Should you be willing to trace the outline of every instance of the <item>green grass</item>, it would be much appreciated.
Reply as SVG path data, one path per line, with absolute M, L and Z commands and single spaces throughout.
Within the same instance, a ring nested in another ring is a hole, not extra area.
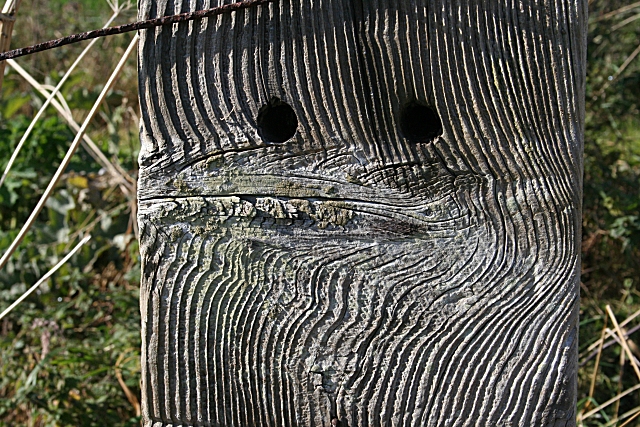
M 138 425 L 140 350 L 138 292 L 140 269 L 128 196 L 112 183 L 92 159 L 80 148 L 51 201 L 7 267 L 0 271 L 0 308 L 5 308 L 71 249 L 83 233 L 91 233 L 94 238 L 39 291 L 0 322 L 0 426 Z M 597 22 L 598 16 L 626 5 L 631 1 L 592 0 L 590 6 L 584 191 L 580 359 L 584 364 L 579 371 L 579 409 L 583 414 L 640 382 L 618 343 L 602 350 L 596 372 L 594 394 L 589 395 L 597 358 L 588 358 L 590 345 L 599 339 L 605 324 L 612 326 L 604 308 L 610 304 L 619 323 L 640 308 L 640 116 L 639 104 L 640 57 L 633 61 L 616 79 L 609 81 L 640 40 L 640 19 L 612 32 L 613 25 L 640 12 L 640 8 Z M 3 252 L 30 212 L 74 135 L 51 106 L 26 145 L 8 181 L 0 190 L 0 247 Z M 133 56 L 87 132 L 109 158 L 135 177 L 137 173 L 136 159 L 139 148 L 136 62 Z M 20 8 L 12 47 L 22 46 L 100 27 L 112 13 L 105 0 L 24 0 Z M 101 40 L 61 91 L 76 121 L 81 121 L 99 94 L 107 77 L 131 40 L 132 33 Z M 44 99 L 8 67 L 0 107 L 0 162 L 5 161 Z M 69 46 L 17 60 L 38 80 L 54 85 L 86 44 Z M 621 426 L 640 405 L 640 390 L 629 395 L 582 421 L 582 427 Z M 134 21 L 137 13 L 133 8 L 122 13 L 112 25 Z M 635 345 L 639 331 L 629 339 L 637 358 L 640 354 Z M 637 318 L 626 326 L 627 331 L 640 323 Z

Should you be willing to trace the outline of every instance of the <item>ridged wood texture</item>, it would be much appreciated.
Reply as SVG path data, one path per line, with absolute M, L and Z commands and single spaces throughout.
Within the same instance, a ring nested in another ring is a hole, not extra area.
M 341 426 L 574 426 L 575 413 L 586 0 L 281 0 L 223 17 L 143 31 L 140 46 L 140 91 L 142 114 L 139 194 L 142 262 L 143 414 L 145 426 L 329 426 L 335 416 Z M 295 137 L 283 143 L 264 142 L 257 131 L 257 111 L 274 96 L 291 105 L 299 121 Z M 442 135 L 431 141 L 411 141 L 402 136 L 399 116 L 412 101 L 431 106 L 442 119 Z M 141 19 L 217 6 L 215 0 L 140 0 Z

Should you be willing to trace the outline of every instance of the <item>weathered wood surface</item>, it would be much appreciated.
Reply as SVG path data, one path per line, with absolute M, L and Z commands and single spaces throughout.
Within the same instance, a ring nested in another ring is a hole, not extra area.
M 279 0 L 272 4 L 217 18 L 141 32 L 140 87 L 142 114 L 139 196 L 142 259 L 143 413 L 146 426 L 329 426 L 335 416 L 343 426 L 575 426 L 581 179 L 586 2 L 570 0 Z M 208 1 L 140 0 L 140 17 L 144 19 L 222 4 Z M 276 98 L 293 108 L 293 118 Z M 273 118 L 283 121 L 272 130 Z

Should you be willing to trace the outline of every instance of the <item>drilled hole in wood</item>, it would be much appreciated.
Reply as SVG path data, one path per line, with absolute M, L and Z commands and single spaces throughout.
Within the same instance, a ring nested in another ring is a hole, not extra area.
M 400 128 L 403 136 L 413 142 L 430 142 L 442 134 L 443 130 L 442 123 L 436 111 L 427 105 L 414 101 L 406 105 L 401 112 L 400 123 Z
M 298 120 L 294 111 L 290 105 L 280 100 L 279 98 L 273 97 L 267 104 L 260 108 L 257 119 L 258 129 L 260 136 L 265 140 L 269 142 L 280 143 L 284 142 L 292 138 L 295 134 L 298 124 Z

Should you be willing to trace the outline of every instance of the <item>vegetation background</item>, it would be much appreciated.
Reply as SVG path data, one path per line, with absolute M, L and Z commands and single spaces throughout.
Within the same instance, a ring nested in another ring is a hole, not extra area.
M 89 233 L 94 237 L 31 296 L 0 322 L 0 426 L 139 426 L 140 321 L 138 299 L 140 270 L 135 222 L 135 180 L 139 147 L 136 57 L 132 55 L 90 125 L 87 133 L 121 175 L 110 173 L 83 148 L 79 148 L 47 205 L 7 266 L 0 271 L 0 311 L 5 309 Z M 634 332 L 640 328 L 640 273 L 640 10 L 640 2 L 613 0 L 589 0 L 588 62 L 585 147 L 578 421 L 580 426 L 640 426 L 640 375 L 636 374 L 640 352 Z M 0 254 L 4 252 L 26 220 L 59 164 L 76 133 L 51 105 L 36 125 L 0 191 Z M 135 4 L 114 0 L 23 0 L 17 15 L 12 44 L 13 48 L 101 27 L 114 15 L 113 26 L 136 20 Z M 81 124 L 134 35 L 130 33 L 99 40 L 60 90 L 59 105 Z M 0 102 L 0 166 L 2 170 L 45 98 L 12 67 L 7 65 Z M 85 47 L 85 42 L 18 59 L 17 63 L 45 89 L 50 91 Z M 606 306 L 621 326 L 617 332 Z M 625 336 L 626 352 L 619 336 Z

